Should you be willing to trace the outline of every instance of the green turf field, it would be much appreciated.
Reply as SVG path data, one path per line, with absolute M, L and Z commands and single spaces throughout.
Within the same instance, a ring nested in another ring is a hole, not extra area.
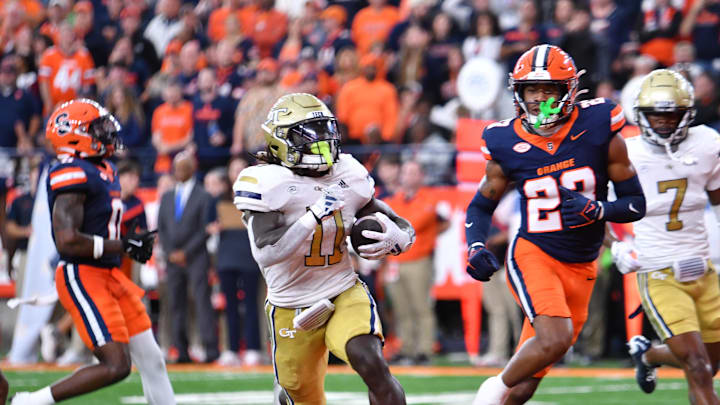
M 642 405 L 687 404 L 687 386 L 683 380 L 671 379 L 662 380 L 654 394 L 650 395 L 641 393 L 632 379 L 569 378 L 548 377 L 541 385 L 531 404 L 540 405 L 566 405 L 623 404 Z M 170 372 L 171 380 L 176 393 L 178 404 L 218 404 L 269 405 L 272 399 L 272 375 L 267 373 L 237 372 Z M 406 391 L 409 404 L 470 404 L 478 385 L 485 377 L 418 375 L 399 375 L 399 379 Z M 144 404 L 139 375 L 134 372 L 129 378 L 113 386 L 75 400 L 67 401 L 68 404 Z M 364 384 L 356 375 L 336 374 L 327 376 L 326 385 L 328 404 L 357 405 L 368 405 Z M 6 375 L 11 385 L 11 391 L 36 389 L 69 374 L 69 372 L 7 371 Z

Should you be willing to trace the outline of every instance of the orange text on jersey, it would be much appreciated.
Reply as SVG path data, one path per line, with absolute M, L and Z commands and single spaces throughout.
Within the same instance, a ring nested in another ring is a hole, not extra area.
M 574 157 L 563 161 L 546 166 L 541 167 L 537 169 L 537 175 L 541 176 L 550 173 L 568 168 L 575 166 Z

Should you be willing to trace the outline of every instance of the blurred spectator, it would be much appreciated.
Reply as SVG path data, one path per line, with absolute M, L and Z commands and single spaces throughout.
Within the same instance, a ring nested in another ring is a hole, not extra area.
M 407 161 L 402 165 L 400 173 L 400 190 L 394 195 L 384 200 L 399 216 L 407 219 L 416 231 L 416 241 L 408 251 L 398 256 L 388 256 L 388 265 L 385 276 L 385 280 L 392 303 L 398 336 L 402 343 L 399 353 L 392 361 L 398 364 L 428 364 L 433 353 L 433 345 L 435 341 L 435 321 L 434 304 L 431 292 L 434 281 L 433 252 L 437 235 L 448 228 L 447 217 L 441 217 L 437 209 L 437 199 L 432 190 L 424 187 L 424 172 L 420 164 L 414 161 Z
M 134 150 L 148 145 L 149 138 L 145 126 L 146 122 L 144 114 L 135 94 L 131 88 L 119 84 L 111 87 L 108 93 L 108 97 L 105 103 L 107 108 L 117 119 L 121 125 L 119 136 L 125 146 L 132 156 Z
M 633 109 L 634 101 L 643 79 L 646 75 L 656 68 L 657 62 L 651 57 L 647 55 L 639 55 L 632 61 L 632 72 L 630 78 L 625 83 L 621 90 L 620 101 L 627 120 L 632 123 L 635 123 Z
M 185 152 L 177 155 L 173 161 L 173 172 L 177 183 L 174 189 L 165 193 L 162 197 L 159 209 L 158 224 L 158 238 L 167 257 L 167 283 L 172 322 L 172 337 L 173 345 L 178 351 L 177 363 L 189 363 L 187 324 L 188 286 L 191 290 L 195 307 L 195 319 L 205 352 L 204 362 L 213 362 L 219 357 L 217 328 L 214 311 L 210 301 L 210 287 L 208 278 L 209 258 L 206 245 L 207 235 L 206 230 L 213 201 L 211 197 L 195 179 L 196 163 L 194 157 L 189 153 Z
M 638 18 L 641 8 L 642 0 L 625 0 L 621 1 L 607 0 L 590 0 L 591 21 L 590 30 L 598 47 L 598 53 L 597 76 L 598 80 L 603 80 L 609 77 L 609 67 L 620 52 L 621 47 L 629 40 L 629 34 Z
M 111 50 L 111 45 L 101 33 L 101 27 L 94 23 L 93 10 L 93 4 L 88 0 L 81 0 L 76 3 L 73 8 L 74 22 L 74 29 L 77 37 L 84 45 L 92 57 L 95 66 L 103 66 L 107 64 L 108 57 Z
M 454 32 L 454 25 L 453 21 L 447 13 L 439 13 L 434 16 L 432 23 L 431 39 L 427 49 L 424 67 L 426 73 L 423 78 L 423 91 L 429 98 L 433 104 L 445 104 L 451 96 L 444 94 L 443 87 L 444 83 L 448 81 L 452 73 L 448 61 L 448 57 L 452 50 L 458 51 L 462 43 Z M 462 55 L 458 52 L 460 60 L 462 66 Z
M 432 125 L 427 115 L 419 115 L 408 129 L 406 136 L 406 141 L 411 146 L 403 150 L 403 157 L 408 160 L 409 156 L 414 156 L 414 160 L 421 164 L 424 170 L 424 181 L 425 185 L 436 185 L 452 183 L 454 172 L 452 168 L 454 145 L 450 144 L 441 131 L 440 127 Z
M 192 104 L 182 98 L 182 87 L 179 81 L 170 81 L 164 91 L 164 102 L 154 111 L 152 119 L 152 143 L 158 154 L 155 166 L 156 172 L 168 172 L 170 168 L 170 162 L 173 156 L 186 147 L 193 140 L 193 109 Z
M 199 72 L 197 93 L 193 99 L 194 129 L 193 131 L 200 171 L 204 173 L 212 168 L 226 165 L 230 155 L 229 149 L 234 120 L 234 114 L 238 104 L 233 98 L 219 96 L 217 92 L 217 83 L 215 71 L 209 67 Z
M 359 74 L 358 59 L 358 55 L 354 47 L 344 47 L 336 55 L 335 67 L 333 76 L 331 77 L 340 89 L 345 84 L 351 80 L 356 78 Z
M 720 118 L 720 98 L 717 91 L 717 84 L 713 77 L 708 72 L 704 72 L 694 78 L 693 83 L 695 94 L 695 105 L 697 112 L 693 125 L 699 125 L 703 124 L 716 127 Z
M 150 69 L 144 60 L 136 58 L 133 48 L 133 43 L 131 38 L 126 35 L 118 39 L 109 57 L 109 61 L 110 65 L 121 64 L 126 68 L 125 85 L 132 88 L 137 94 L 141 94 L 150 78 Z
M 361 56 L 366 54 L 377 43 L 384 44 L 393 27 L 399 22 L 399 14 L 397 8 L 386 4 L 387 0 L 368 0 L 369 6 L 364 8 L 358 12 L 352 24 L 351 35 L 353 42 L 356 44 L 358 52 Z
M 150 79 L 144 91 L 141 96 L 141 100 L 145 106 L 146 115 L 151 116 L 152 112 L 163 102 L 164 93 L 170 82 L 174 82 L 178 81 L 181 72 L 180 53 L 181 46 L 179 42 L 171 42 L 168 46 L 163 64 L 162 69 L 154 74 Z
M 645 11 L 639 20 L 636 29 L 638 32 L 641 45 L 640 52 L 651 56 L 664 66 L 669 66 L 674 63 L 673 56 L 673 48 L 683 17 L 681 11 L 671 6 L 671 0 L 654 0 L 653 8 Z
M 179 13 L 181 4 L 179 0 L 158 0 L 156 6 L 156 14 L 148 24 L 144 32 L 144 37 L 148 39 L 154 46 L 156 54 L 161 57 L 165 55 L 165 52 L 168 45 L 182 29 L 183 22 L 180 19 Z
M 384 79 L 377 77 L 377 73 L 379 60 L 374 54 L 368 54 L 361 59 L 359 64 L 362 71 L 362 75 L 348 82 L 340 88 L 337 98 L 336 112 L 338 120 L 347 126 L 350 139 L 367 144 L 377 144 L 383 141 L 390 142 L 397 142 L 396 131 L 398 104 L 398 97 L 394 86 Z
M 376 180 L 376 198 L 381 199 L 385 199 L 394 195 L 400 188 L 400 160 L 396 154 L 384 154 L 379 159 L 375 167 L 373 176 Z
M 57 45 L 49 48 L 43 53 L 40 60 L 38 73 L 40 89 L 43 105 L 43 114 L 49 114 L 60 104 L 78 97 L 89 95 L 91 91 L 91 87 L 94 82 L 94 63 L 87 49 L 77 40 L 72 26 L 67 23 L 62 23 L 59 28 Z
M 31 166 L 29 176 L 26 181 L 19 185 L 19 195 L 11 202 L 5 221 L 5 230 L 7 246 L 5 246 L 8 261 L 7 268 L 12 277 L 15 282 L 15 287 L 16 291 L 22 291 L 25 272 L 25 267 L 27 256 L 28 241 L 32 233 L 32 229 L 31 222 L 35 196 L 38 184 L 38 166 L 36 162 L 31 162 Z
M 340 50 L 346 47 L 353 47 L 354 45 L 350 36 L 350 32 L 346 27 L 347 15 L 344 8 L 336 4 L 325 9 L 320 16 L 326 35 L 325 40 L 318 49 L 318 61 L 320 66 L 330 74 L 334 74 L 334 64 L 336 56 Z
M 608 80 L 599 82 L 596 88 L 594 97 L 599 98 L 606 98 L 611 100 L 616 103 L 620 102 L 619 92 L 614 88 L 612 81 Z
M 425 64 L 426 60 L 427 49 L 430 42 L 430 34 L 419 25 L 413 25 L 408 27 L 401 40 L 400 50 L 397 59 L 398 63 L 395 67 L 394 74 L 394 83 L 402 87 L 417 86 L 423 81 L 426 74 Z
M 217 269 L 221 287 L 227 301 L 226 312 L 229 353 L 223 353 L 220 363 L 230 365 L 237 362 L 241 340 L 244 340 L 246 349 L 243 362 L 247 366 L 258 365 L 260 358 L 260 340 L 258 299 L 260 270 L 252 257 L 248 233 L 242 220 L 242 214 L 236 210 L 232 202 L 231 190 L 228 186 L 227 192 L 223 194 L 217 203 L 218 221 L 220 233 L 217 261 Z M 247 166 L 247 162 L 241 158 L 234 158 L 230 163 L 227 171 L 218 169 L 217 174 L 222 176 L 222 182 L 234 182 L 241 170 Z M 240 300 L 243 305 L 243 323 L 241 328 L 239 308 Z
M 695 49 L 692 43 L 687 41 L 681 41 L 676 43 L 673 50 L 673 55 L 675 63 L 669 68 L 682 74 L 688 81 L 692 82 L 694 78 L 703 72 L 703 68 L 700 64 L 696 62 L 695 55 Z
M 205 28 L 202 23 L 191 4 L 185 4 L 181 6 L 179 14 L 182 22 L 181 29 L 176 35 L 174 39 L 181 41 L 182 43 L 186 43 L 190 41 L 198 41 L 203 49 L 207 47 L 210 41 L 205 33 Z
M 395 53 L 400 50 L 401 40 L 410 26 L 418 26 L 423 28 L 430 27 L 431 12 L 437 1 L 435 0 L 410 0 L 406 2 L 408 5 L 408 14 L 406 18 L 394 25 L 387 39 L 386 48 Z
M 275 0 L 258 0 L 258 7 L 252 15 L 249 27 L 243 27 L 258 47 L 260 58 L 266 58 L 272 56 L 272 49 L 280 42 L 287 32 L 289 23 L 286 15 L 279 11 L 274 9 Z
M 106 0 L 101 4 L 105 7 L 101 6 L 99 12 L 100 15 L 96 14 L 95 22 L 100 29 L 101 34 L 107 43 L 111 44 L 115 43 L 122 34 L 122 30 L 120 24 L 121 17 L 124 6 L 124 0 Z M 105 13 L 101 11 L 104 7 Z
M 218 94 L 224 97 L 230 97 L 235 100 L 240 100 L 245 92 L 244 84 L 250 73 L 245 64 L 239 63 L 245 59 L 241 50 L 234 43 L 227 39 L 219 41 L 215 49 L 215 64 L 218 87 Z M 252 42 L 247 40 L 250 44 L 252 47 Z
M 136 60 L 144 62 L 150 71 L 154 73 L 160 69 L 160 62 L 154 44 L 144 36 L 141 27 L 142 22 L 141 17 L 142 10 L 138 7 L 130 5 L 124 8 L 121 13 L 120 25 L 122 29 L 122 34 L 130 38 L 133 45 L 132 49 Z
M 290 21 L 287 35 L 284 39 L 278 43 L 276 47 L 277 51 L 277 60 L 281 65 L 295 62 L 299 57 L 301 51 L 306 44 L 302 32 L 302 21 L 298 19 Z
M 59 41 L 59 28 L 61 24 L 65 19 L 70 11 L 69 2 L 71 0 L 50 0 L 48 4 L 47 13 L 47 19 L 40 27 L 38 32 L 51 38 L 56 46 Z
M 695 48 L 697 61 L 704 65 L 705 69 L 711 68 L 714 59 L 720 58 L 720 2 L 717 0 L 694 0 L 692 4 L 684 18 L 679 31 L 680 35 L 684 37 L 692 37 L 692 41 Z
M 13 1 L 0 3 L 0 10 L 2 13 L 2 21 L 0 21 L 0 50 L 12 49 L 17 33 L 19 32 L 25 27 L 31 26 L 28 19 L 25 11 L 19 1 Z
M 599 71 L 598 66 L 599 61 L 597 57 L 598 47 L 590 31 L 590 24 L 591 20 L 589 12 L 586 8 L 578 7 L 579 8 L 571 7 L 569 17 L 562 27 L 564 33 L 558 45 L 569 54 L 574 60 L 577 69 L 587 71 L 580 78 L 580 89 L 594 89 L 597 82 L 601 80 L 597 73 Z M 566 0 L 562 3 L 569 3 Z
M 0 147 L 17 147 L 18 152 L 27 153 L 33 149 L 33 136 L 38 133 L 41 123 L 41 110 L 40 103 L 27 91 L 17 88 L 17 58 L 13 56 L 5 56 L 0 63 L 0 111 L 4 112 L 0 116 Z
M 254 153 L 264 148 L 266 144 L 263 132 L 260 128 L 275 100 L 285 92 L 277 83 L 279 66 L 275 60 L 267 58 L 260 61 L 257 66 L 257 75 L 254 83 L 243 97 L 239 104 L 235 113 L 235 121 L 233 129 L 233 137 L 230 151 L 232 156 L 238 156 L 243 152 Z
M 222 0 L 222 6 L 213 10 L 209 17 L 207 25 L 207 34 L 210 40 L 217 42 L 225 38 L 226 34 L 226 20 L 231 17 L 239 18 L 238 14 L 243 6 L 244 0 Z
M 462 45 L 462 49 L 465 60 L 469 60 L 475 57 L 482 57 L 494 60 L 499 61 L 501 48 L 503 40 L 500 30 L 498 20 L 496 15 L 489 11 L 476 13 L 473 17 L 470 31 L 470 35 L 466 37 Z
M 143 203 L 135 194 L 139 186 L 141 171 L 141 167 L 137 162 L 130 160 L 123 160 L 118 163 L 117 168 L 117 174 L 121 189 L 121 198 L 123 206 L 123 213 L 121 221 L 121 235 L 125 236 L 132 226 L 136 232 L 148 230 L 148 225 Z M 127 277 L 132 280 L 137 280 L 137 277 L 133 277 L 133 267 L 135 262 L 127 256 L 123 255 L 120 268 Z
M 544 34 L 538 20 L 538 14 L 536 6 L 533 0 L 522 0 L 519 6 L 519 11 L 520 20 L 517 26 L 506 31 L 503 36 L 503 44 L 500 51 L 500 59 L 505 62 L 507 72 L 512 72 L 515 64 L 521 55 L 535 45 L 545 41 Z
M 186 99 L 191 100 L 197 92 L 197 79 L 200 66 L 204 63 L 202 62 L 203 54 L 199 41 L 193 40 L 183 44 L 180 53 L 180 72 L 178 79 L 183 86 L 183 95 Z

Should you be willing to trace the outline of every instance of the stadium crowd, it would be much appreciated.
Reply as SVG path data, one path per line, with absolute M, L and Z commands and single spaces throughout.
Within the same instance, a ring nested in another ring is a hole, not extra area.
M 376 179 L 378 194 L 399 212 L 431 211 L 431 219 L 406 217 L 432 226 L 418 230 L 418 248 L 384 266 L 385 272 L 361 262 L 361 275 L 376 293 L 389 330 L 403 339 L 392 360 L 402 364 L 426 364 L 438 346 L 434 306 L 421 296 L 432 282 L 432 254 L 435 238 L 445 227 L 448 217 L 441 204 L 433 204 L 426 186 L 455 185 L 456 127 L 459 118 L 499 120 L 516 114 L 508 90 L 502 90 L 488 108 L 478 112 L 467 106 L 457 90 L 463 65 L 479 57 L 498 67 L 503 89 L 508 73 L 522 53 L 541 42 L 561 46 L 586 73 L 581 78 L 582 98 L 607 97 L 622 105 L 632 122 L 632 99 L 642 77 L 657 67 L 669 67 L 685 75 L 695 87 L 696 123 L 720 128 L 720 1 L 716 0 L 219 0 L 0 0 L 0 149 L 0 177 L 4 177 L 2 205 L 4 266 L 21 294 L 28 239 L 33 232 L 50 232 L 30 227 L 37 178 L 49 159 L 44 134 L 46 119 L 61 103 L 81 96 L 97 100 L 119 119 L 124 150 L 117 154 L 127 222 L 142 214 L 149 230 L 161 225 L 165 191 L 181 196 L 199 183 L 207 202 L 190 215 L 200 220 L 186 240 L 177 240 L 174 227 L 161 228 L 153 264 L 129 270 L 145 289 L 157 337 L 172 362 L 217 361 L 224 365 L 251 365 L 268 360 L 262 343 L 267 339 L 261 315 L 264 284 L 252 259 L 246 230 L 231 202 L 231 184 L 244 167 L 255 163 L 252 154 L 266 147 L 260 128 L 272 104 L 282 93 L 303 92 L 315 94 L 336 112 L 342 135 L 342 148 L 366 164 Z M 78 337 L 72 338 L 70 317 L 57 313 L 43 334 L 42 358 L 71 364 L 88 360 Z M 490 323 L 500 342 L 491 342 L 488 355 L 474 359 L 475 364 L 501 366 L 508 358 L 511 337 L 517 339 L 519 325 Z M 579 346 L 590 359 L 602 356 L 604 319 L 593 320 Z M 602 317 L 608 299 L 609 277 L 602 276 L 593 299 Z M 497 224 L 492 247 L 501 252 L 507 240 L 508 216 Z M 494 317 L 521 320 L 513 303 Z M 414 340 L 411 322 L 431 334 Z M 53 342 L 69 340 L 63 357 Z M 180 224 L 183 211 L 172 213 Z M 420 299 L 403 300 L 419 291 Z

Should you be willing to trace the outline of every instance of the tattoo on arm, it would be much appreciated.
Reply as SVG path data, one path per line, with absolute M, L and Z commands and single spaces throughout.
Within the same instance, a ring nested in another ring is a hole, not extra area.
M 479 190 L 486 198 L 497 201 L 503 196 L 508 186 L 509 181 L 502 170 L 502 167 L 497 163 L 491 160 L 487 162 L 486 173 Z

